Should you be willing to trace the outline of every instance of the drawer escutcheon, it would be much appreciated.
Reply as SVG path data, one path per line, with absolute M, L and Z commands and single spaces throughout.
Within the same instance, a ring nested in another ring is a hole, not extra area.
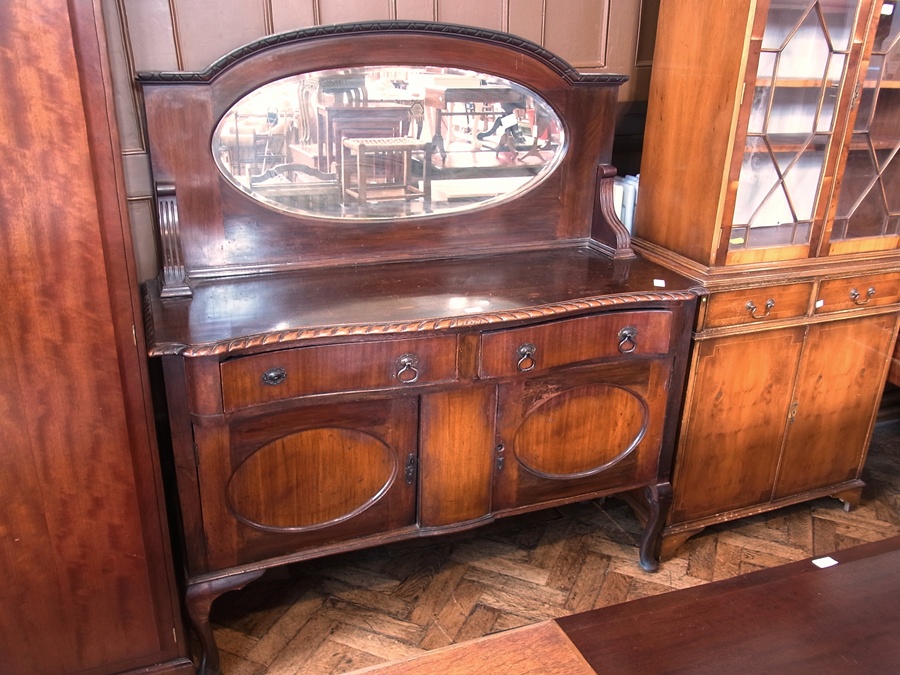
M 274 367 L 266 371 L 262 376 L 262 380 L 264 384 L 272 386 L 278 385 L 284 382 L 287 374 L 285 369 L 281 367 Z

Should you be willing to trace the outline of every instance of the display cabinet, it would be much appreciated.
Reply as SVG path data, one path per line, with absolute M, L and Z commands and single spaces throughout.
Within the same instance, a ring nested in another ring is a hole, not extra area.
M 671 500 L 669 469 L 687 362 L 690 329 L 701 290 L 693 280 L 634 254 L 625 228 L 613 214 L 611 149 L 618 76 L 580 74 L 553 55 L 519 38 L 456 26 L 401 22 L 335 26 L 274 36 L 235 52 L 201 73 L 148 73 L 141 76 L 159 208 L 163 270 L 143 291 L 149 353 L 163 363 L 186 564 L 186 606 L 203 648 L 202 670 L 218 671 L 218 654 L 209 623 L 209 608 L 219 594 L 248 583 L 273 566 L 376 544 L 474 527 L 499 517 L 614 493 L 641 492 L 650 508 L 640 547 L 641 566 L 656 569 L 658 536 Z M 249 161 L 242 144 L 265 135 L 268 124 L 276 151 Z M 318 111 L 356 121 L 348 125 L 310 126 Z M 365 124 L 388 106 L 399 124 Z
M 693 277 L 711 293 L 702 300 L 694 332 L 692 358 L 674 470 L 675 501 L 662 535 L 664 556 L 707 525 L 822 496 L 837 496 L 850 508 L 859 501 L 863 463 L 896 337 L 900 281 L 897 226 L 890 186 L 895 174 L 890 166 L 899 141 L 890 72 L 898 22 L 891 3 L 845 0 L 798 0 L 722 1 L 662 0 L 635 230 L 635 247 L 653 259 Z

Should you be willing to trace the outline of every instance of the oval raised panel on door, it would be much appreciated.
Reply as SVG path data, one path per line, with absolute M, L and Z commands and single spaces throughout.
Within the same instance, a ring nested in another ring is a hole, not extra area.
M 236 518 L 253 527 L 266 530 L 293 531 L 320 529 L 346 520 L 360 513 L 378 501 L 388 490 L 398 474 L 398 460 L 387 445 L 372 435 L 356 430 L 340 428 L 317 428 L 294 433 L 267 444 L 248 457 L 234 472 L 227 487 L 229 505 Z
M 530 413 L 516 432 L 513 452 L 518 462 L 531 473 L 545 478 L 565 480 L 595 475 L 621 460 L 633 451 L 646 432 L 649 416 L 647 404 L 639 395 L 623 387 L 606 384 L 593 384 L 579 387 L 562 392 L 543 402 Z

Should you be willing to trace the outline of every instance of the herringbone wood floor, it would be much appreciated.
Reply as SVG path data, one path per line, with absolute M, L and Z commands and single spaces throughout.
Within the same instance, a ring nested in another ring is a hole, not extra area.
M 824 499 L 709 528 L 688 541 L 656 574 L 643 573 L 637 564 L 639 525 L 628 506 L 614 498 L 506 519 L 469 533 L 409 542 L 302 563 L 272 571 L 243 590 L 223 595 L 213 606 L 213 623 L 226 674 L 339 674 L 555 617 L 724 578 L 900 534 L 900 422 L 883 422 L 877 426 L 864 475 L 867 485 L 859 509 L 848 514 L 835 499 Z

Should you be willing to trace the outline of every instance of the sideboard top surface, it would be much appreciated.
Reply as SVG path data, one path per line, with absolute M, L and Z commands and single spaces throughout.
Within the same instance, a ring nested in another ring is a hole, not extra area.
M 193 299 L 160 301 L 154 284 L 147 285 L 146 302 L 151 354 L 197 356 L 243 351 L 268 345 L 344 336 L 410 333 L 524 321 L 577 313 L 594 308 L 646 302 L 691 299 L 695 294 L 693 281 L 643 259 L 615 260 L 586 246 L 494 255 L 307 270 L 195 282 Z

